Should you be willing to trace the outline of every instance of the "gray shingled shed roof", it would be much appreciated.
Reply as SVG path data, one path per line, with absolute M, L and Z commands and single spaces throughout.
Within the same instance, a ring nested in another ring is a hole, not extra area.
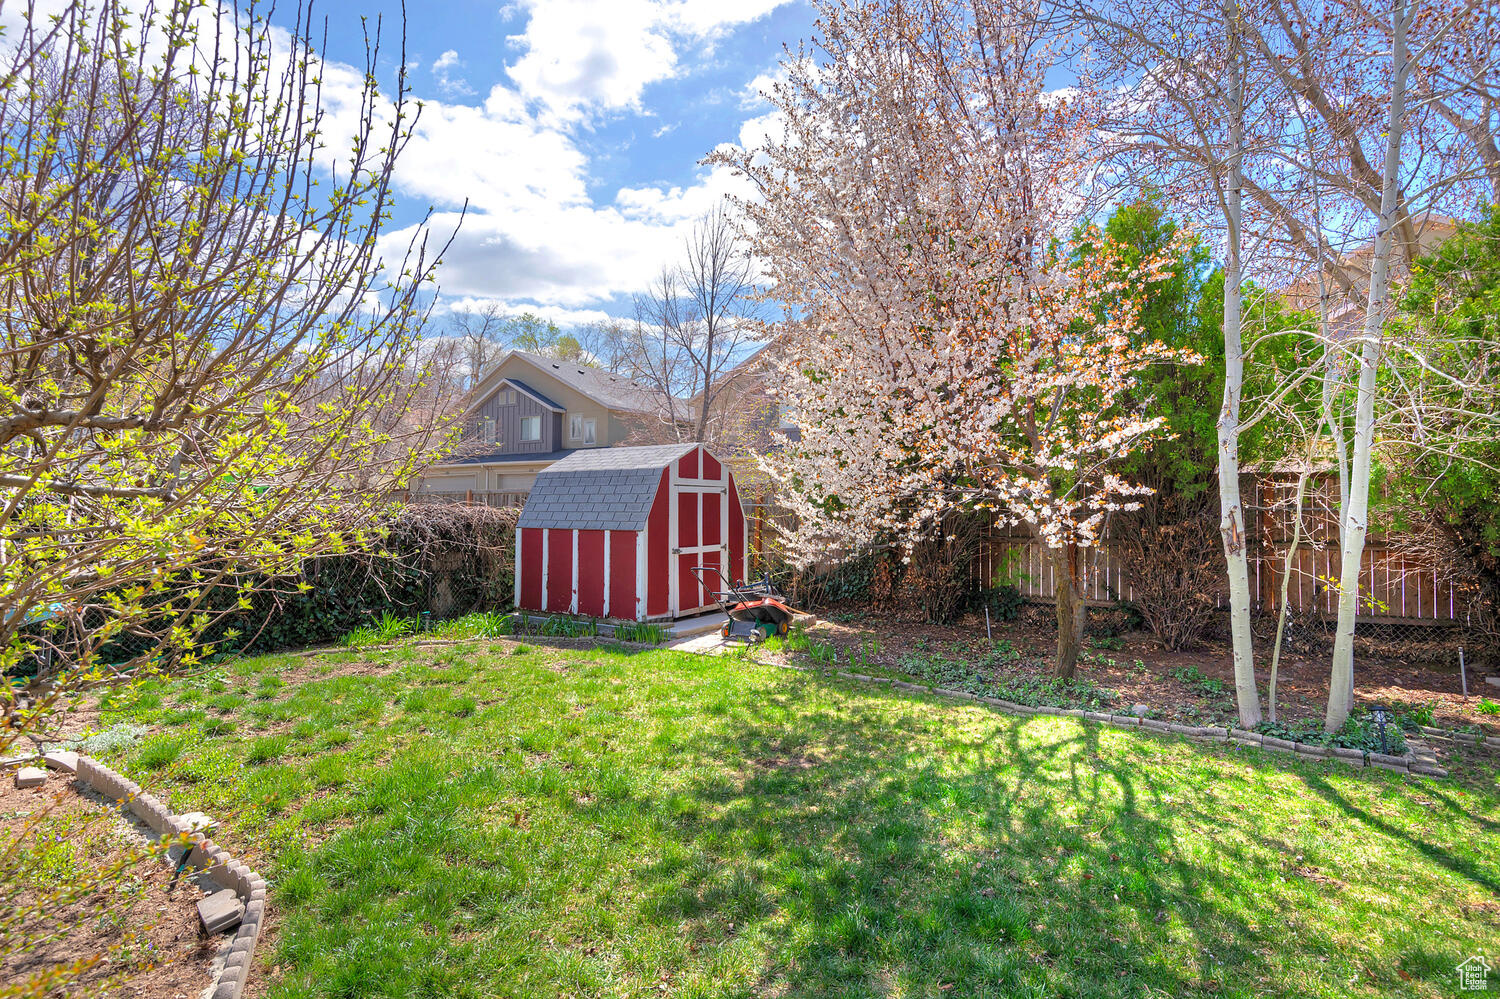
M 655 446 L 602 448 L 578 450 L 539 473 L 517 524 L 518 528 L 545 528 L 591 530 L 644 530 L 664 469 L 698 445 L 692 443 Z

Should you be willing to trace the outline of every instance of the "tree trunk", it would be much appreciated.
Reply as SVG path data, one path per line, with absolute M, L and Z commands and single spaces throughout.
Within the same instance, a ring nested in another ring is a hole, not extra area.
M 1055 594 L 1057 618 L 1057 650 L 1055 664 L 1055 675 L 1070 680 L 1074 675 L 1077 662 L 1080 657 L 1087 618 L 1087 608 L 1079 562 L 1080 550 L 1077 545 L 1067 545 L 1052 550 L 1055 581 Z
M 1405 0 L 1397 0 L 1392 7 L 1392 75 L 1380 218 L 1373 248 L 1357 390 L 1348 500 L 1343 513 L 1342 551 L 1337 624 L 1325 725 L 1326 732 L 1336 731 L 1347 719 L 1353 704 L 1353 639 L 1358 608 L 1360 569 L 1368 526 L 1376 381 L 1380 361 L 1383 320 L 1389 292 L 1391 233 L 1397 221 L 1399 192 L 1398 185 L 1409 61 L 1406 45 L 1407 12 Z
M 1241 335 L 1241 224 L 1243 133 L 1243 79 L 1234 18 L 1240 16 L 1236 7 L 1226 7 L 1225 19 L 1231 38 L 1230 119 L 1233 147 L 1228 167 L 1224 206 L 1227 226 L 1227 251 L 1223 313 L 1223 332 L 1225 347 L 1225 377 L 1223 403 L 1217 426 L 1219 451 L 1218 472 L 1221 507 L 1221 535 L 1226 561 L 1236 698 L 1241 727 L 1249 729 L 1261 723 L 1261 711 L 1255 679 L 1250 613 L 1251 603 L 1244 514 L 1240 492 L 1240 472 L 1238 450 L 1244 363 Z
M 1277 720 L 1277 691 L 1280 661 L 1286 624 L 1289 612 L 1289 581 L 1294 568 L 1296 554 L 1300 543 L 1301 527 L 1306 487 L 1313 455 L 1310 450 L 1305 460 L 1305 465 L 1299 475 L 1294 510 L 1294 532 L 1285 556 L 1280 591 L 1280 604 L 1270 669 L 1267 704 L 1269 721 L 1274 724 Z

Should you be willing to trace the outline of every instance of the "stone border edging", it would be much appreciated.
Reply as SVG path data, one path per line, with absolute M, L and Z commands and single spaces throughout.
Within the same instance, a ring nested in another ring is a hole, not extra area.
M 1466 732 L 1423 725 L 1418 727 L 1423 735 L 1440 741 L 1460 744 L 1468 748 L 1500 755 L 1500 737 L 1488 736 L 1482 733 Z
M 1251 731 L 1214 726 L 1190 726 L 1139 717 L 1048 706 L 1026 706 L 1000 698 L 977 695 L 964 691 L 841 671 L 814 670 L 810 667 L 787 665 L 791 669 L 808 672 L 825 672 L 844 680 L 888 685 L 899 689 L 985 704 L 1015 715 L 1044 715 L 1075 718 L 1126 729 L 1142 729 L 1159 733 L 1183 735 L 1194 741 L 1253 745 L 1273 752 L 1290 753 L 1307 758 L 1334 759 L 1358 768 L 1370 767 L 1437 778 L 1447 777 L 1448 773 L 1438 762 L 1435 754 L 1420 740 L 1407 736 L 1408 756 L 1396 756 L 1361 750 L 1293 742 Z M 1451 738 L 1468 746 L 1484 746 L 1487 740 L 1482 736 L 1455 734 Z M 1442 731 L 1423 727 L 1423 732 L 1430 735 Z
M 85 785 L 107 799 L 115 800 L 160 836 L 188 836 L 188 863 L 216 881 L 233 889 L 244 905 L 243 914 L 210 999 L 240 999 L 259 937 L 265 921 L 267 882 L 259 873 L 234 858 L 181 815 L 175 815 L 155 796 L 143 791 L 139 785 L 90 757 L 79 755 L 75 775 Z

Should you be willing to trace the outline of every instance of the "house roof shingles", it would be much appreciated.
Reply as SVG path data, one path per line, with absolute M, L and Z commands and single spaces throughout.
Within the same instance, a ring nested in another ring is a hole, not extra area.
M 513 453 L 492 451 L 459 457 L 451 457 L 443 460 L 442 464 L 449 465 L 474 464 L 521 464 L 554 462 L 574 453 L 572 449 L 561 449 L 547 452 Z
M 507 383 L 533 398 L 544 406 L 556 412 L 564 412 L 565 408 L 538 391 L 525 382 L 516 378 L 508 377 L 503 379 L 501 383 Z
M 598 530 L 644 530 L 660 483 L 662 471 L 695 446 L 690 444 L 591 449 L 574 452 L 538 474 L 516 527 L 523 528 Z
M 662 407 L 651 389 L 622 375 L 615 374 L 599 368 L 522 351 L 512 351 L 518 356 L 577 391 L 610 409 L 653 414 Z

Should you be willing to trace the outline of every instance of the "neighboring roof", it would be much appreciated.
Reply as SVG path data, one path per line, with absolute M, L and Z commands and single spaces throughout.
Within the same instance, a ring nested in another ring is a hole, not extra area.
M 1325 282 L 1327 292 L 1335 302 L 1352 298 L 1361 315 L 1368 287 L 1369 262 L 1374 250 L 1374 236 L 1369 240 L 1338 254 L 1337 258 L 1350 275 L 1355 287 L 1350 293 L 1345 293 L 1330 281 Z M 1458 230 L 1458 222 L 1451 217 L 1433 212 L 1424 212 L 1410 217 L 1416 233 L 1415 255 L 1424 256 L 1435 252 Z M 1293 308 L 1311 310 L 1318 308 L 1320 287 L 1318 272 L 1315 268 L 1283 287 L 1279 293 Z M 1405 273 L 1407 262 L 1399 249 L 1392 257 L 1393 274 Z M 1342 334 L 1336 329 L 1334 335 L 1341 338 Z
M 1310 464 L 1303 457 L 1289 456 L 1273 462 L 1247 462 L 1241 465 L 1241 473 L 1265 476 L 1282 476 L 1299 475 L 1305 472 L 1309 474 L 1328 473 L 1336 471 L 1337 465 L 1331 460 L 1315 457 Z
M 576 451 L 538 474 L 516 527 L 597 530 L 644 530 L 664 469 L 698 445 L 696 443 L 653 446 L 601 448 Z
M 518 358 L 607 409 L 656 414 L 661 408 L 657 395 L 648 387 L 629 378 L 577 362 L 569 362 L 518 350 L 511 350 L 502 356 L 486 377 L 486 383 L 512 358 Z M 499 382 L 483 384 L 475 399 L 487 399 Z M 515 383 L 516 379 L 505 375 L 503 380 Z M 557 410 L 564 408 L 551 404 Z
M 497 384 L 507 384 L 526 394 L 545 407 L 556 412 L 565 412 L 565 407 L 559 405 L 521 380 L 507 377 Z
M 755 343 L 752 349 L 731 368 L 719 374 L 717 380 L 721 387 L 742 378 L 767 375 L 767 363 L 773 363 L 778 359 L 775 353 L 769 352 L 769 348 L 776 346 L 785 335 L 785 331 L 780 331 L 766 341 Z M 689 405 L 696 408 L 700 403 L 702 395 L 701 389 L 684 401 Z
M 542 462 L 555 462 L 575 453 L 570 449 L 539 453 L 507 453 L 491 452 L 445 460 L 439 465 L 484 464 L 520 464 Z

